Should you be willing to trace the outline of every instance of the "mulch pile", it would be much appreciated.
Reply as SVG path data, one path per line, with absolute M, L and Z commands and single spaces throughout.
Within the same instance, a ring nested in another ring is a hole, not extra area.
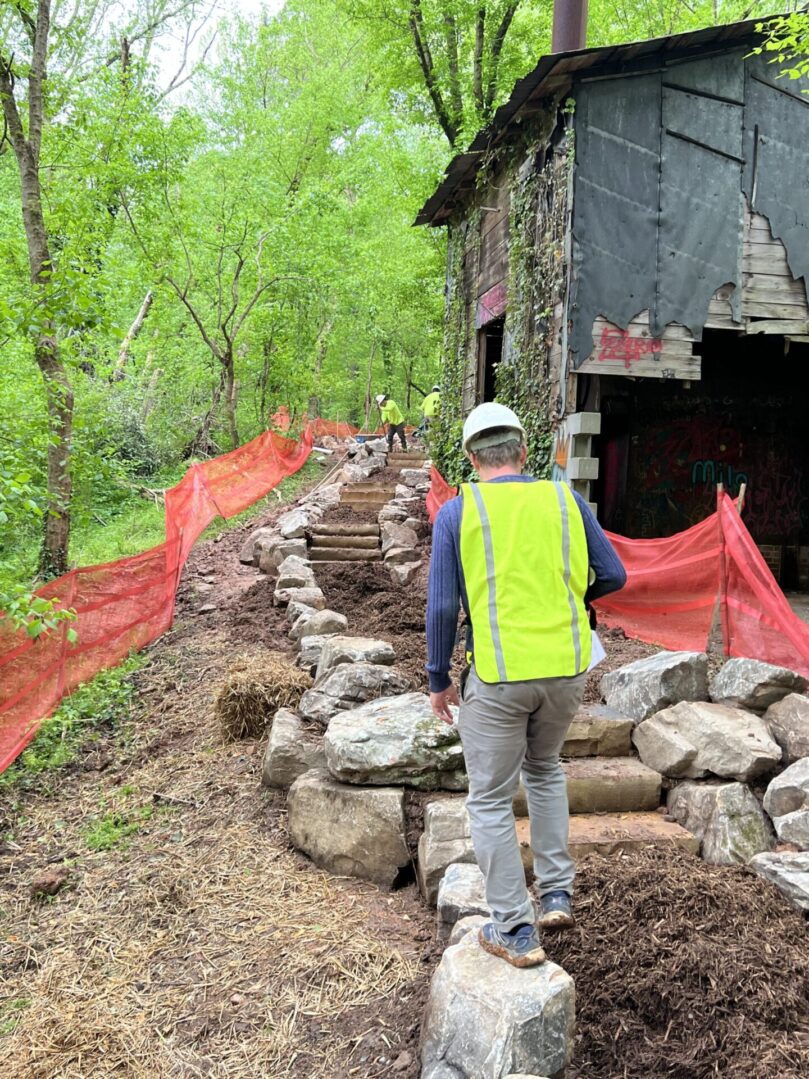
M 742 867 L 714 867 L 685 852 L 647 850 L 608 858 L 592 855 L 579 864 L 576 904 L 579 926 L 566 934 L 545 938 L 549 955 L 575 979 L 577 1001 L 576 1052 L 569 1079 L 654 1079 L 668 1075 L 680 1079 L 795 1079 L 809 1075 L 809 951 L 806 921 L 770 886 Z

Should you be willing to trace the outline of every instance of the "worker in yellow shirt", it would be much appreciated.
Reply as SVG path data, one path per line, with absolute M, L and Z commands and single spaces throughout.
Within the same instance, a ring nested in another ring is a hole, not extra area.
M 424 423 L 425 429 L 428 429 L 440 412 L 440 386 L 434 385 L 431 391 L 423 400 L 421 408 L 424 418 Z
M 402 451 L 407 451 L 404 417 L 397 403 L 384 394 L 376 395 L 376 401 L 381 413 L 383 424 L 387 424 L 387 437 L 389 452 L 392 452 L 394 435 L 398 435 Z

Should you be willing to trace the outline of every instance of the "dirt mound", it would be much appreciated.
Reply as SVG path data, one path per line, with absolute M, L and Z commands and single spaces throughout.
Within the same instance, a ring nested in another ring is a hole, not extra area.
M 579 927 L 565 935 L 546 939 L 549 955 L 576 979 L 577 1039 L 571 1079 L 647 1079 L 669 1076 L 679 1079 L 751 1079 L 794 1079 L 809 1074 L 809 958 L 805 922 L 772 888 L 743 868 L 713 867 L 684 852 L 648 850 L 618 857 L 591 856 L 579 863 L 576 904 Z

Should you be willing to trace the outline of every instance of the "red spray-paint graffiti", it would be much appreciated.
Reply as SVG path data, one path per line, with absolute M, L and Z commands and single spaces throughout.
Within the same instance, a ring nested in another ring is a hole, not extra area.
M 662 353 L 663 343 L 661 338 L 631 336 L 628 330 L 623 330 L 611 325 L 603 327 L 600 336 L 597 351 L 597 360 L 602 361 L 617 361 L 622 362 L 627 370 L 635 363 L 648 356 Z

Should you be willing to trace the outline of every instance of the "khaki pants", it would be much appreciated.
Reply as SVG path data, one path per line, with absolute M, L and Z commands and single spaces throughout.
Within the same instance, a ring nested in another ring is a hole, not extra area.
M 571 722 L 578 709 L 584 690 L 586 673 L 574 677 L 541 679 L 523 682 L 483 684 L 472 669 L 466 684 L 458 722 L 469 779 L 468 809 L 475 853 L 486 882 L 486 894 L 495 924 L 506 931 L 537 919 L 527 888 L 516 833 L 512 803 L 522 774 L 529 811 L 534 868 L 541 895 L 559 889 L 572 893 L 575 868 L 568 849 L 568 803 L 565 777 L 558 758 Z

